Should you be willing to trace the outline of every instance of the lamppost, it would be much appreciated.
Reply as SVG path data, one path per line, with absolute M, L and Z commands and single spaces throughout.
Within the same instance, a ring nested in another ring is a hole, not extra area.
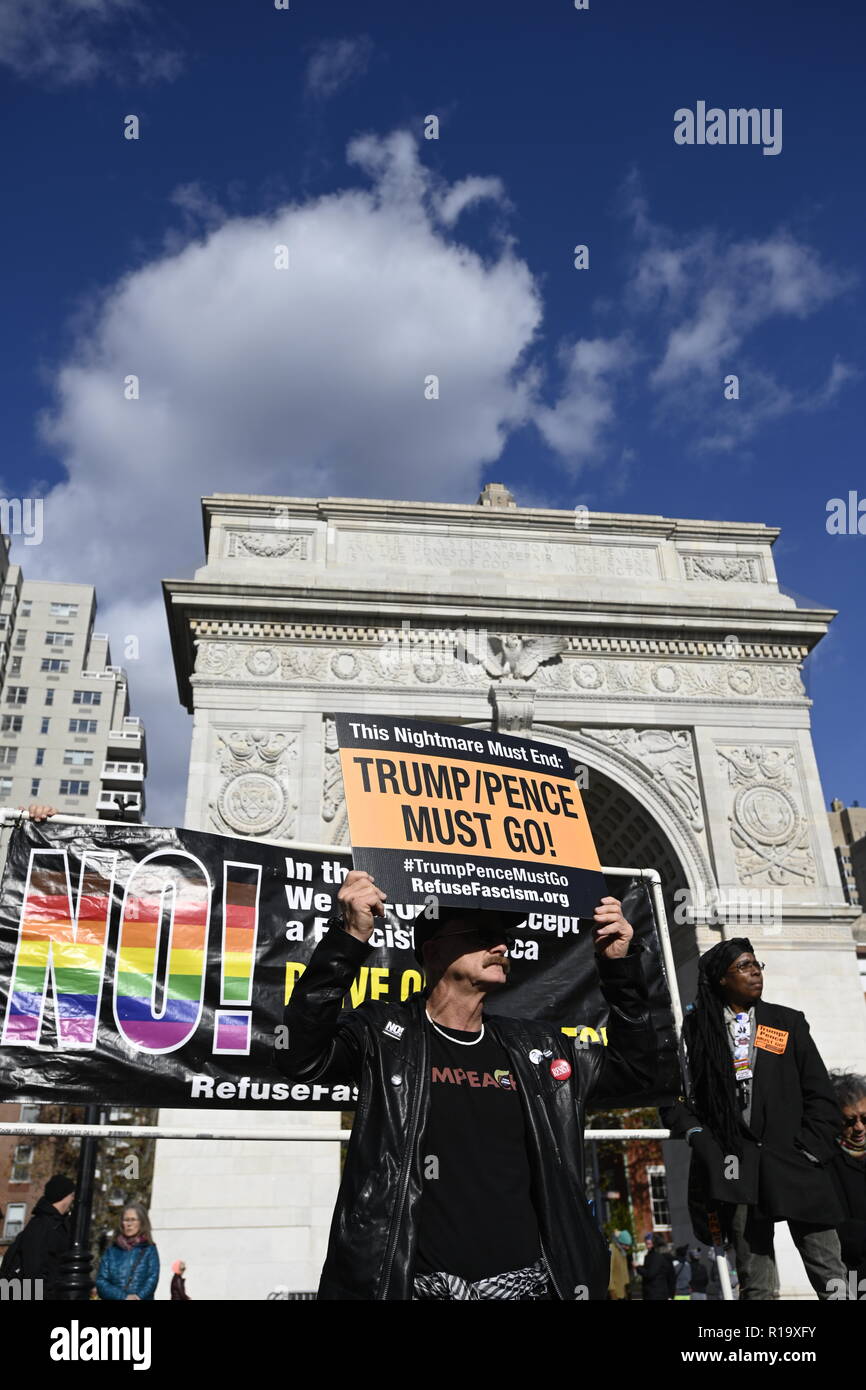
M 89 1301 L 93 1280 L 91 1276 L 90 1233 L 98 1138 L 91 1136 L 82 1139 L 79 1157 L 77 1182 L 73 1214 L 72 1245 L 62 1258 L 58 1289 L 60 1298 L 69 1301 Z M 98 1125 L 102 1123 L 102 1108 L 97 1105 L 86 1106 L 85 1124 Z

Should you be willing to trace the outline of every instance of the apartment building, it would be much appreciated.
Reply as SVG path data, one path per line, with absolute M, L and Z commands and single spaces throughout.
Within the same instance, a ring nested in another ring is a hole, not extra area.
M 142 722 L 130 716 L 126 671 L 112 663 L 107 635 L 92 631 L 97 607 L 95 589 L 89 585 L 24 580 L 19 565 L 9 565 L 6 546 L 0 564 L 7 563 L 0 593 L 0 808 L 14 808 L 35 801 L 56 806 L 61 811 L 113 820 L 142 821 L 145 807 L 146 744 Z
M 850 904 L 859 908 L 862 915 L 852 925 L 864 995 L 866 995 L 866 809 L 856 801 L 849 807 L 839 799 L 833 799 L 828 817 L 833 842 L 846 899 Z

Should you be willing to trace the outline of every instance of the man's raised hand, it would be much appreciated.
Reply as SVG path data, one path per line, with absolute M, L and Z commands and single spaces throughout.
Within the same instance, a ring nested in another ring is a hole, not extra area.
M 594 947 L 597 954 L 605 956 L 610 959 L 620 958 L 627 954 L 634 933 L 632 926 L 623 918 L 620 900 L 609 896 L 601 899 L 594 912 Z
M 337 895 L 340 908 L 347 931 L 360 940 L 366 942 L 375 928 L 375 916 L 384 916 L 384 904 L 386 900 L 386 894 L 376 886 L 371 875 L 364 871 L 352 870 L 348 874 Z

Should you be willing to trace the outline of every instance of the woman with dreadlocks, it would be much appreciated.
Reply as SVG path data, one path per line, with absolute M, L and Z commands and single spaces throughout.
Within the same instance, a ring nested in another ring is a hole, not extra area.
M 699 1238 L 709 1240 L 714 1213 L 723 1234 L 733 1239 L 742 1300 L 771 1300 L 775 1277 L 773 1234 L 775 1221 L 786 1220 L 818 1298 L 844 1297 L 845 1272 L 835 1227 L 841 1218 L 841 1208 L 828 1165 L 834 1158 L 841 1117 L 827 1073 L 802 1012 L 763 1001 L 763 969 L 748 938 L 732 938 L 718 944 L 699 958 L 697 999 L 687 1014 L 683 1029 L 690 1094 L 665 1114 L 674 1137 L 686 1138 L 693 1150 L 689 1188 L 692 1217 Z

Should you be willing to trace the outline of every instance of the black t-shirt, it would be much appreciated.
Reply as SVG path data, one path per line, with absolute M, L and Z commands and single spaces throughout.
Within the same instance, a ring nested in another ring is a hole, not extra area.
M 471 1281 L 534 1264 L 541 1254 L 537 1220 L 531 1197 L 531 1179 L 522 1106 L 507 1054 L 485 1028 L 484 1036 L 446 1028 L 447 1038 L 430 1025 L 431 1109 L 422 1147 L 424 1183 L 420 1205 L 416 1273 L 443 1272 Z

